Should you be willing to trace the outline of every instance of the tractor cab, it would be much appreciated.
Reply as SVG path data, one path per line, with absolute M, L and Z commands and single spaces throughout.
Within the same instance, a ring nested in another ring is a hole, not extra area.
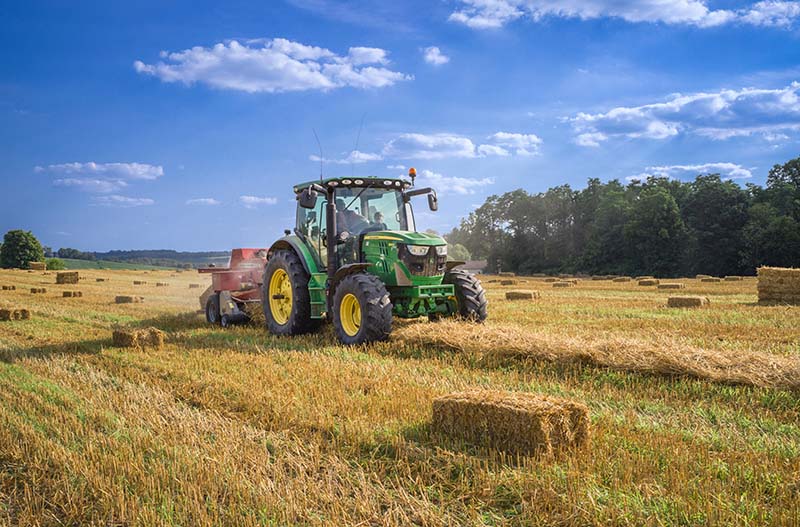
M 393 316 L 408 318 L 427 316 L 432 319 L 456 315 L 479 321 L 486 319 L 486 297 L 479 281 L 473 276 L 456 268 L 461 262 L 448 262 L 446 241 L 440 236 L 416 232 L 412 202 L 414 197 L 426 195 L 429 209 L 435 212 L 438 208 L 437 192 L 430 188 L 413 188 L 415 170 L 410 169 L 410 180 L 391 178 L 330 178 L 306 182 L 294 186 L 298 206 L 294 231 L 274 243 L 270 249 L 264 275 L 262 297 L 265 318 L 270 331 L 277 334 L 295 334 L 314 330 L 323 319 L 332 320 L 340 340 L 348 344 L 382 340 L 388 337 Z

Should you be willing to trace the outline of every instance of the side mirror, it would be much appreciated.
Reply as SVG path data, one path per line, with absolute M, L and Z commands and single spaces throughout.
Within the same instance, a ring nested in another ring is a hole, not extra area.
M 309 187 L 300 192 L 297 196 L 297 200 L 300 207 L 307 209 L 313 209 L 316 205 L 318 195 L 317 191 Z
M 432 192 L 428 194 L 428 202 L 430 210 L 434 212 L 438 210 L 438 200 L 437 195 L 434 193 L 436 192 Z

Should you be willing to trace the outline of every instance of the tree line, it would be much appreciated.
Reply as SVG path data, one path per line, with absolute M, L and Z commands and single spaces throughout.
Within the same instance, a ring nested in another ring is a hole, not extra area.
M 542 193 L 531 194 L 521 189 L 490 197 L 446 236 L 449 243 L 464 245 L 474 259 L 487 259 L 489 271 L 513 271 L 521 274 L 544 273 L 572 273 L 674 276 L 690 276 L 696 274 L 727 275 L 753 274 L 758 266 L 800 267 L 800 157 L 771 169 L 764 187 L 753 184 L 739 185 L 716 174 L 700 175 L 690 182 L 654 177 L 623 184 L 616 179 L 603 184 L 599 178 L 590 178 L 585 189 L 575 191 L 568 185 L 553 187 Z

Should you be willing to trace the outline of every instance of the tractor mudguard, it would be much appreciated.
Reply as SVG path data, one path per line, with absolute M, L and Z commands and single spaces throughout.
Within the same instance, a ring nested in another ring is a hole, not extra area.
M 274 242 L 270 248 L 268 254 L 270 255 L 275 251 L 281 249 L 291 249 L 297 254 L 301 261 L 304 268 L 309 275 L 319 273 L 319 269 L 316 261 L 311 251 L 305 243 L 297 235 L 289 235 L 281 238 Z
M 445 265 L 446 267 L 446 271 L 449 271 L 457 267 L 465 264 L 467 262 L 461 261 L 447 261 Z
M 344 266 L 337 270 L 334 276 L 333 280 L 331 284 L 331 289 L 334 289 L 336 284 L 349 275 L 366 270 L 370 266 L 373 264 L 369 263 L 352 263 Z

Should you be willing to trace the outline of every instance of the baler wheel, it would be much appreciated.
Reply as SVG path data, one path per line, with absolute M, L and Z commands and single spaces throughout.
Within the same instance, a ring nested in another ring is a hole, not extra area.
M 220 324 L 220 317 L 219 294 L 215 293 L 209 296 L 206 302 L 205 311 L 206 319 L 208 323 L 216 325 Z

